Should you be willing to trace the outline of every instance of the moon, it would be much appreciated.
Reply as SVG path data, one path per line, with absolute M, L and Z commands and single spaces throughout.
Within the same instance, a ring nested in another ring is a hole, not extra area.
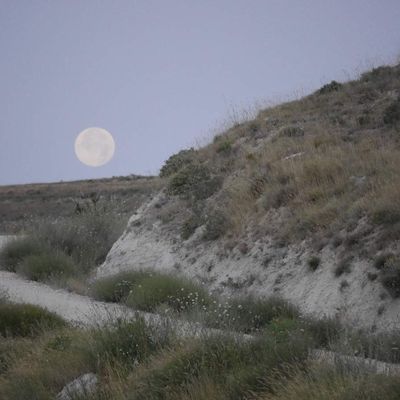
M 86 165 L 94 167 L 98 167 L 104 165 L 110 161 L 113 157 L 115 149 L 115 143 L 112 135 L 107 130 L 96 127 L 90 127 L 79 133 L 75 140 L 75 154 L 80 161 Z

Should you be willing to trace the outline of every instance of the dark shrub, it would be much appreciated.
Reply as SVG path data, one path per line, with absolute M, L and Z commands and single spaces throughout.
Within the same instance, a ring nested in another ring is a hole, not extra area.
M 305 330 L 310 333 L 314 340 L 316 347 L 326 347 L 330 344 L 338 340 L 340 336 L 343 331 L 343 327 L 337 319 L 325 317 L 320 319 L 309 318 L 305 318 L 302 322 Z
M 168 344 L 171 337 L 164 332 L 158 331 L 154 328 L 146 324 L 144 318 L 139 318 L 135 321 L 119 320 L 111 325 L 96 328 L 90 332 L 91 339 L 86 350 L 94 365 L 105 366 L 108 364 L 122 366 L 130 369 L 147 358 L 155 352 Z
M 338 263 L 338 264 L 334 270 L 334 275 L 337 277 L 341 276 L 344 273 L 350 273 L 351 271 L 351 260 L 350 258 L 346 258 L 342 260 Z
M 216 210 L 207 216 L 203 238 L 206 240 L 215 240 L 223 236 L 228 229 L 229 225 L 229 221 L 226 215 L 222 211 Z
M 189 238 L 195 231 L 198 227 L 202 225 L 203 222 L 201 216 L 197 214 L 193 214 L 186 220 L 185 220 L 181 228 L 181 238 L 185 240 Z
M 400 95 L 396 101 L 395 101 L 385 109 L 383 117 L 383 120 L 386 125 L 390 125 L 395 126 L 399 124 L 400 122 Z
M 43 330 L 58 328 L 66 325 L 65 321 L 60 317 L 40 307 L 28 304 L 11 304 L 5 303 L 0 305 L 0 335 L 5 336 L 27 336 L 36 334 Z
M 231 153 L 232 149 L 232 142 L 229 140 L 224 140 L 218 144 L 217 149 L 216 148 L 217 153 L 221 153 L 225 155 L 227 155 Z
M 42 253 L 45 249 L 42 243 L 37 240 L 30 237 L 23 237 L 25 238 L 16 239 L 9 242 L 3 247 L 0 253 L 0 263 L 2 268 L 11 272 L 15 272 L 18 266 L 23 260 L 26 257 L 32 255 L 38 255 Z
M 300 137 L 304 136 L 304 129 L 300 126 L 294 125 L 290 125 L 292 126 L 287 126 L 281 129 L 279 133 L 281 136 L 292 137 Z
M 258 299 L 251 296 L 239 298 L 223 303 L 215 304 L 210 306 L 206 318 L 207 325 L 224 329 L 230 329 L 241 332 L 248 333 L 259 331 L 263 329 L 275 319 L 294 319 L 299 316 L 299 312 L 295 306 L 279 298 L 273 297 L 266 299 Z
M 314 271 L 317 269 L 320 264 L 320 258 L 317 256 L 312 256 L 308 261 L 308 265 L 311 270 Z
M 338 82 L 334 80 L 327 84 L 326 84 L 319 89 L 317 93 L 321 95 L 324 94 L 333 92 L 338 91 L 342 88 L 342 84 L 338 83 Z
M 186 149 L 179 152 L 175 154 L 168 158 L 168 159 L 163 166 L 160 171 L 160 177 L 167 177 L 177 172 L 184 166 L 193 162 L 193 158 L 195 152 L 193 148 L 189 148 L 191 149 Z
M 180 195 L 189 198 L 194 198 L 194 200 L 200 200 L 208 198 L 218 190 L 222 182 L 219 177 L 212 176 L 211 171 L 205 166 L 197 164 L 189 164 L 181 169 L 175 174 L 171 178 L 168 184 L 168 192 L 173 195 Z
M 90 293 L 95 299 L 108 302 L 119 302 L 124 301 L 129 294 L 135 284 L 137 284 L 145 278 L 151 275 L 151 272 L 137 271 L 125 271 L 112 276 L 97 279 L 92 285 L 90 289 Z
M 49 252 L 36 255 L 30 255 L 25 258 L 18 268 L 18 271 L 31 280 L 40 281 L 48 281 L 52 279 L 64 279 L 76 274 L 76 268 L 71 259 L 71 258 L 62 253 Z
M 155 273 L 138 282 L 132 289 L 126 300 L 126 304 L 132 308 L 147 311 L 155 311 L 160 305 L 166 305 L 175 311 L 180 312 L 199 306 L 206 305 L 209 301 L 209 296 L 205 290 L 196 284 L 185 279 L 168 275 Z
M 400 261 L 397 259 L 390 259 L 390 261 L 386 263 L 384 267 L 382 268 L 381 273 L 380 279 L 382 284 L 388 291 L 390 295 L 394 298 L 400 297 Z
M 379 270 L 383 269 L 387 263 L 389 261 L 394 258 L 394 255 L 391 253 L 383 253 L 376 257 L 375 261 L 374 262 L 374 267 Z

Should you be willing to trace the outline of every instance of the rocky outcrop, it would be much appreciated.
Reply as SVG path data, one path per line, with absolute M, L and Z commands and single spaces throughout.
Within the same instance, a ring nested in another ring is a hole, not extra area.
M 400 328 L 400 300 L 391 298 L 377 279 L 372 279 L 375 272 L 372 261 L 358 256 L 354 257 L 340 276 L 336 276 L 335 269 L 343 261 L 337 249 L 331 245 L 323 245 L 318 251 L 319 265 L 314 271 L 309 265 L 309 261 L 315 252 L 307 241 L 285 246 L 279 245 L 270 237 L 253 238 L 251 234 L 232 246 L 232 239 L 205 241 L 202 236 L 204 227 L 199 227 L 188 240 L 182 240 L 179 231 L 160 219 L 160 213 L 168 204 L 168 199 L 164 192 L 160 193 L 140 208 L 130 220 L 126 230 L 112 248 L 103 264 L 97 271 L 97 277 L 118 273 L 123 270 L 151 269 L 182 274 L 203 283 L 212 290 L 224 294 L 246 294 L 250 293 L 260 296 L 279 295 L 299 306 L 304 313 L 320 316 L 336 317 L 343 321 L 378 332 Z M 175 212 L 186 212 L 179 209 Z

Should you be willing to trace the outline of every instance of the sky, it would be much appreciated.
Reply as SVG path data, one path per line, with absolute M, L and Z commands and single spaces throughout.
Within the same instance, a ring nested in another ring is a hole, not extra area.
M 400 0 L 102 0 L 1 0 L 0 5 L 0 185 L 22 183 L 61 181 L 136 174 L 156 174 L 166 158 L 181 149 L 204 143 L 244 110 L 252 110 L 258 104 L 281 101 L 311 92 L 330 80 L 348 80 L 362 71 L 381 64 L 398 62 L 400 54 Z M 116 145 L 114 157 L 108 164 L 95 168 L 83 165 L 75 156 L 74 143 L 76 136 L 85 129 L 94 126 L 106 129 L 113 135 Z

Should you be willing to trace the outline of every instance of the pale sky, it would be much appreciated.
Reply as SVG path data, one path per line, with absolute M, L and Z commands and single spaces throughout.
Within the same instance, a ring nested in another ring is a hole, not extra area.
M 400 54 L 400 0 L 238 0 L 67 0 L 1 0 L 0 9 L 0 184 L 59 181 L 134 174 L 155 174 L 168 156 L 207 138 L 232 115 L 232 110 L 251 108 L 258 102 L 289 98 L 298 93 L 307 93 L 334 79 L 345 80 L 372 66 L 397 61 Z M 88 167 L 79 162 L 74 153 L 74 141 L 79 132 L 91 126 L 106 128 L 114 137 L 116 144 L 115 155 L 111 162 L 99 168 Z

